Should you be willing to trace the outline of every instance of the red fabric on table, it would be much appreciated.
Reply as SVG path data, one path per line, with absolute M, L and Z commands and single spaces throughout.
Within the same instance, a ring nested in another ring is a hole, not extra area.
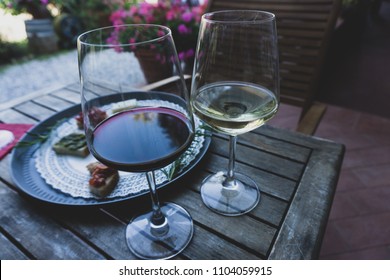
M 0 152 L 0 160 L 8 154 L 20 139 L 33 125 L 31 124 L 6 124 L 0 123 L 0 130 L 7 130 L 11 131 L 14 135 L 14 140 L 6 146 L 1 149 Z

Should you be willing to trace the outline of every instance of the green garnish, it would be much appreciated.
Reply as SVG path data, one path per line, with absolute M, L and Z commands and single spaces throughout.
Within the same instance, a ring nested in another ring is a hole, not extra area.
M 56 128 L 61 124 L 63 123 L 65 119 L 62 119 L 58 121 L 52 126 L 45 126 L 47 127 L 44 132 L 39 134 L 35 133 L 27 132 L 26 134 L 31 136 L 35 138 L 34 139 L 30 141 L 19 141 L 15 146 L 15 148 L 29 147 L 34 145 L 37 144 L 41 144 L 45 142 L 50 137 L 51 133 L 52 130 Z
M 195 152 L 191 147 L 168 167 L 160 170 L 164 173 L 163 174 L 169 179 L 167 180 L 172 180 L 177 174 L 183 170 L 184 166 L 183 162 L 185 157 L 190 156 L 195 154 Z M 199 130 L 195 132 L 195 136 L 198 136 L 211 137 L 212 133 L 211 134 L 212 129 L 209 126 L 205 125 L 201 125 L 198 127 L 204 130 L 203 132 L 199 131 Z M 197 141 L 196 138 L 192 141 Z
M 76 133 L 72 133 L 60 139 L 60 141 L 54 144 L 56 146 L 66 148 L 72 150 L 77 150 L 86 146 L 86 139 L 84 134 Z

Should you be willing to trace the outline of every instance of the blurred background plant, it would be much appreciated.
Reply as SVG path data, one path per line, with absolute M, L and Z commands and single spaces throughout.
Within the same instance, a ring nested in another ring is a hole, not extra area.
M 185 67 L 192 69 L 201 16 L 205 12 L 207 5 L 207 1 L 185 1 L 179 0 L 163 1 L 161 0 L 154 3 L 147 2 L 133 3 L 126 2 L 113 11 L 110 17 L 111 25 L 136 24 L 157 24 L 169 27 L 172 33 L 180 60 L 186 63 Z M 134 38 L 130 36 L 127 41 L 130 43 Z
M 24 58 L 28 57 L 28 53 L 29 55 L 27 40 L 25 40 L 17 42 L 11 42 L 4 40 L 0 35 L 0 65 L 3 65 L 8 64 L 21 59 Z
M 11 14 L 15 15 L 23 13 L 27 13 L 31 14 L 34 19 L 40 19 L 53 17 L 50 11 L 50 6 L 51 8 L 54 1 L 48 0 L 0 0 L 0 7 L 6 11 L 11 13 Z
M 89 30 L 109 25 L 110 23 L 109 18 L 112 12 L 116 9 L 124 5 L 125 2 L 136 2 L 138 1 L 115 0 L 53 0 L 61 15 L 62 14 L 69 15 L 78 18 L 84 30 Z
M 0 17 L 14 15 L 24 22 L 25 27 L 18 28 L 18 32 L 26 32 L 22 29 L 29 29 L 30 20 L 51 20 L 57 38 L 50 41 L 58 45 L 58 49 L 71 49 L 76 47 L 76 38 L 84 31 L 115 24 L 144 23 L 153 23 L 167 26 L 171 29 L 179 55 L 182 60 L 190 61 L 193 59 L 199 26 L 200 17 L 206 8 L 207 0 L 0 0 Z M 13 57 L 18 59 L 19 55 L 12 51 L 6 35 L 0 41 L 1 54 L 9 53 L 5 56 L 11 59 L 1 59 L 1 63 L 9 62 Z M 4 30 L 9 34 L 14 32 L 10 30 L 16 26 L 5 19 L 1 20 L 0 33 Z M 33 34 L 33 39 L 37 41 L 37 37 L 42 37 L 42 41 L 48 45 L 49 40 L 41 36 L 47 36 L 47 26 L 46 31 L 42 31 L 39 35 Z M 29 51 L 35 55 L 39 54 L 39 50 L 43 51 L 45 47 L 35 47 Z M 14 49 L 21 50 L 26 45 L 21 43 L 19 48 Z

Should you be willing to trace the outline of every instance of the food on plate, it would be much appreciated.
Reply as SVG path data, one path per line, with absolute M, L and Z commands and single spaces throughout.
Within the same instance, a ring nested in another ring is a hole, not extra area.
M 84 126 L 83 121 L 84 121 L 83 118 L 83 113 L 81 112 L 75 117 L 76 123 L 79 129 L 83 129 Z
M 110 168 L 103 164 L 99 162 L 95 162 L 87 165 L 87 168 L 91 175 L 89 182 L 89 188 L 92 193 L 100 197 L 107 196 L 115 188 L 118 183 L 119 179 L 119 174 L 117 170 Z
M 137 100 L 135 99 L 129 99 L 131 100 L 121 101 L 123 102 L 114 103 L 112 106 L 112 111 L 113 113 L 117 113 L 123 111 L 136 107 L 137 103 Z
M 53 150 L 58 154 L 68 155 L 72 155 L 82 157 L 86 157 L 89 153 L 89 152 L 86 141 L 85 135 L 80 133 L 72 133 L 63 137 L 57 142 L 53 145 Z
M 107 113 L 104 111 L 96 107 L 92 107 L 89 111 L 89 120 L 93 126 L 95 126 L 108 117 Z M 79 129 L 83 129 L 84 125 L 84 119 L 83 114 L 81 111 L 76 117 L 75 117 L 77 125 Z

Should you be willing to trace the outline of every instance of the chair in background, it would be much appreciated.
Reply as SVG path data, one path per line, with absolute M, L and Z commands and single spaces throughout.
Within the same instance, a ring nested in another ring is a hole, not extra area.
M 315 102 L 315 94 L 318 88 L 321 71 L 330 39 L 340 12 L 341 4 L 341 0 L 231 0 L 209 0 L 209 4 L 208 11 L 212 11 L 238 9 L 251 9 L 268 11 L 276 14 L 278 37 L 280 66 L 281 90 L 281 102 L 302 108 L 299 122 L 296 130 L 306 134 L 313 134 L 318 126 L 326 109 L 326 105 Z

